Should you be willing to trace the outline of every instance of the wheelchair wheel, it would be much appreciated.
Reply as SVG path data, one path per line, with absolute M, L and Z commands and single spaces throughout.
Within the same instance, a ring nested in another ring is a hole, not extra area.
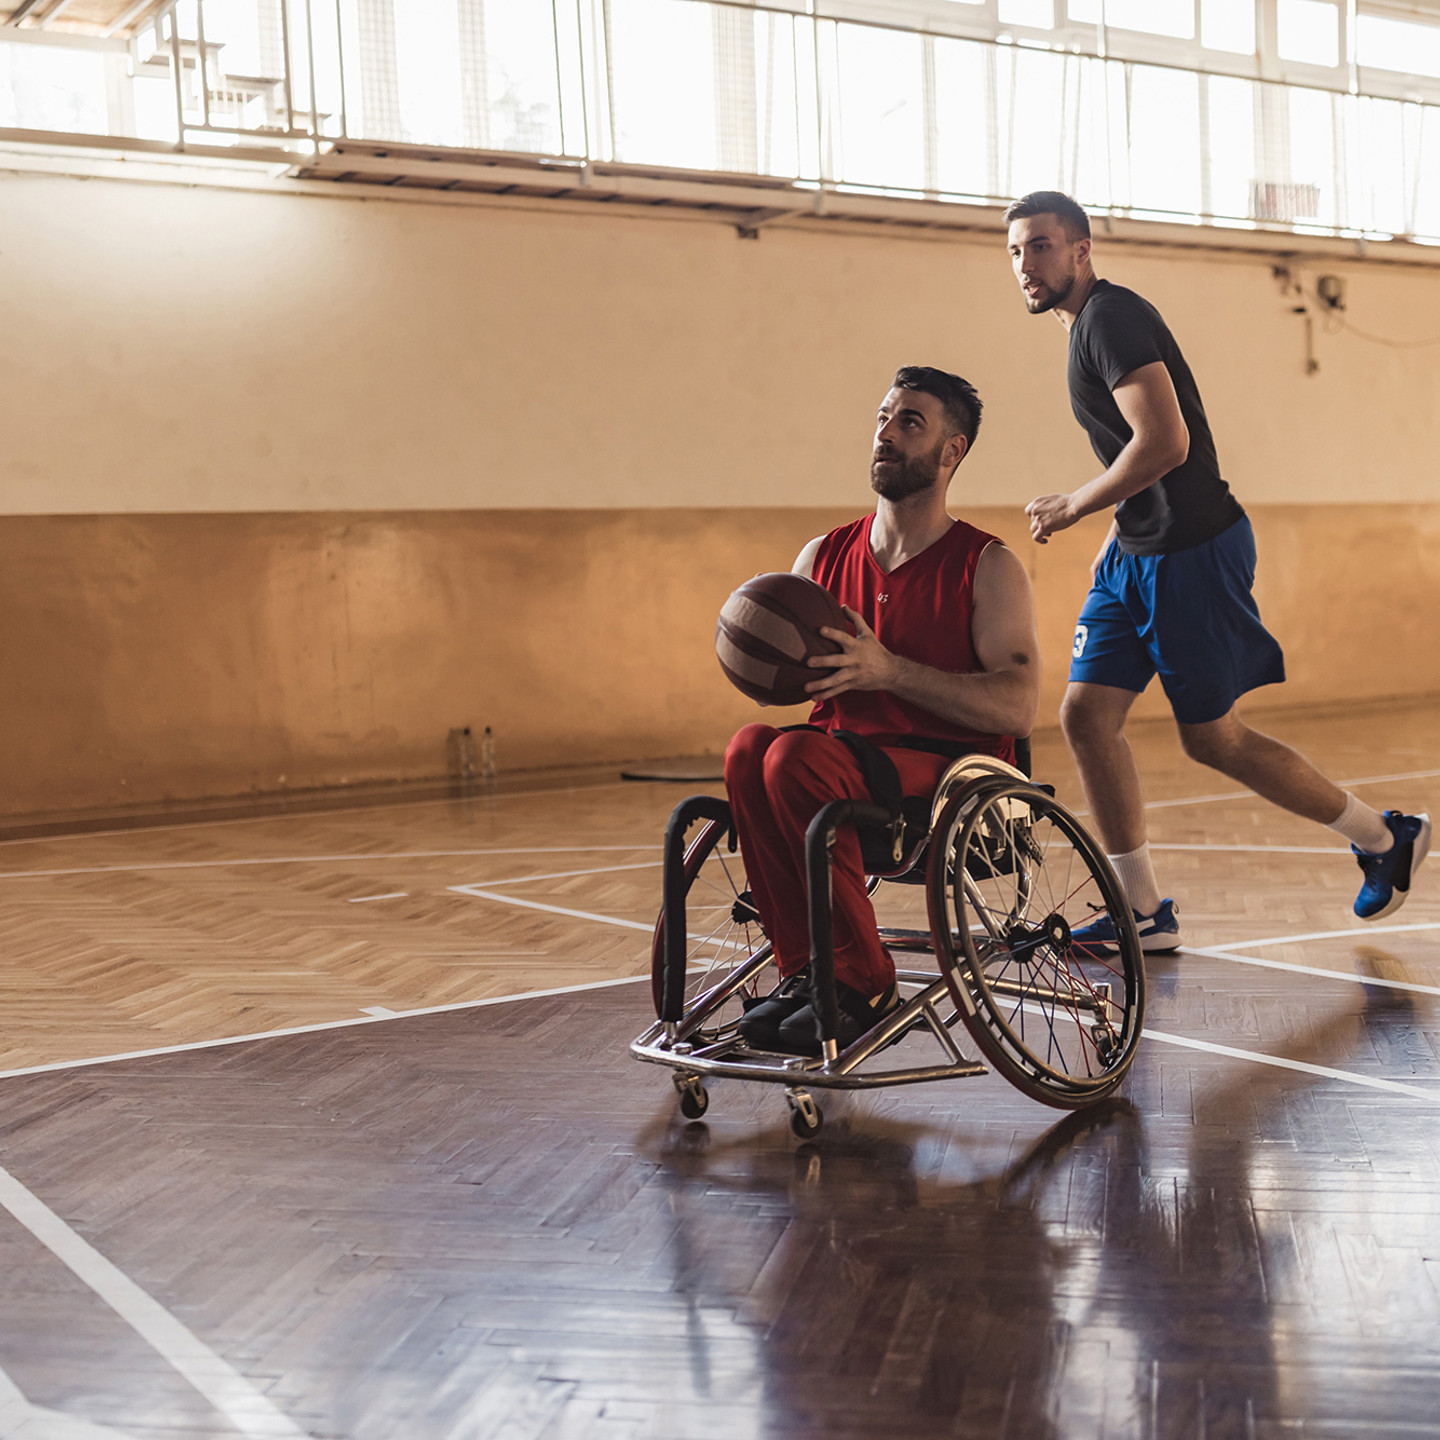
M 693 1043 L 709 1044 L 732 1035 L 746 999 L 765 993 L 779 980 L 770 962 L 772 952 L 747 887 L 742 853 L 730 853 L 724 844 L 729 826 L 716 820 L 705 821 L 686 848 L 683 863 L 687 940 L 684 1014 L 690 1016 L 697 1001 L 745 965 L 752 973 L 686 1037 Z M 656 924 L 652 945 L 652 994 L 657 1016 L 661 1014 L 663 985 L 665 912 L 662 908 Z
M 927 882 L 933 940 L 958 1007 L 984 1056 L 1010 1081 L 1032 1098 L 1064 1109 L 1096 1103 L 1117 1089 L 1133 1059 L 1143 1023 L 1144 993 L 1143 957 L 1132 914 L 1109 862 L 1075 817 L 1042 789 L 1027 783 L 1002 779 L 978 782 L 948 801 L 932 838 Z M 1075 940 L 1074 933 L 1107 913 L 1115 925 L 1119 953 L 1106 954 Z

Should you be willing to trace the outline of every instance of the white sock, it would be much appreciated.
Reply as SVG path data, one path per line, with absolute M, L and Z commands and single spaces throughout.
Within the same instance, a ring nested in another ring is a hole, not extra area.
M 1148 842 L 1130 853 L 1108 856 L 1116 871 L 1127 899 L 1133 909 L 1141 915 L 1147 917 L 1152 916 L 1159 908 L 1162 899 L 1150 855 L 1150 847 Z
M 1381 814 L 1345 791 L 1347 803 L 1338 818 L 1326 827 L 1340 834 L 1360 850 L 1372 854 L 1382 854 L 1390 850 L 1394 843 L 1394 837 Z

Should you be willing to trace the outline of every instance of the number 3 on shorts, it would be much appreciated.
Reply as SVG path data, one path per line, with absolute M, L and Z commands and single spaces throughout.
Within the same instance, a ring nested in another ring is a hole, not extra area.
M 1076 627 L 1072 655 L 1074 659 L 1082 657 L 1088 638 L 1088 626 L 1078 623 Z

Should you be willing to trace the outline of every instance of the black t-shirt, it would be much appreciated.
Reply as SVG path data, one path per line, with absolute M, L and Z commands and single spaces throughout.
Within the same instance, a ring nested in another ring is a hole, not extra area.
M 1216 537 L 1245 514 L 1220 474 L 1213 440 L 1194 378 L 1172 335 L 1156 308 L 1131 290 L 1098 279 L 1070 330 L 1068 382 L 1073 412 L 1089 436 L 1095 454 L 1108 469 L 1133 435 L 1112 395 L 1114 387 L 1135 370 L 1158 361 L 1166 364 L 1190 438 L 1187 460 L 1143 490 L 1116 505 L 1119 548 L 1131 554 L 1154 555 L 1189 549 Z

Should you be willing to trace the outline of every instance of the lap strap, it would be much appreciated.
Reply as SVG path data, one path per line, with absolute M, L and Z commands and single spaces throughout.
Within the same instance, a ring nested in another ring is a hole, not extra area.
M 872 801 L 886 810 L 893 818 L 900 814 L 904 797 L 898 771 L 892 759 L 866 737 L 848 730 L 826 731 L 817 726 L 800 724 L 784 727 L 782 733 L 809 731 L 830 736 L 844 744 L 852 752 Z
M 894 761 L 865 736 L 846 730 L 825 731 L 816 726 L 802 724 L 783 728 L 787 732 L 810 730 L 829 735 L 844 744 L 854 756 L 871 799 L 891 816 L 888 831 L 859 830 L 862 857 L 868 870 L 873 872 L 899 865 L 905 853 L 907 829 L 928 833 L 930 814 L 929 797 L 906 797 Z M 896 746 L 948 754 L 948 750 L 934 750 L 931 743 Z M 867 834 L 881 841 L 881 845 L 867 844 Z

